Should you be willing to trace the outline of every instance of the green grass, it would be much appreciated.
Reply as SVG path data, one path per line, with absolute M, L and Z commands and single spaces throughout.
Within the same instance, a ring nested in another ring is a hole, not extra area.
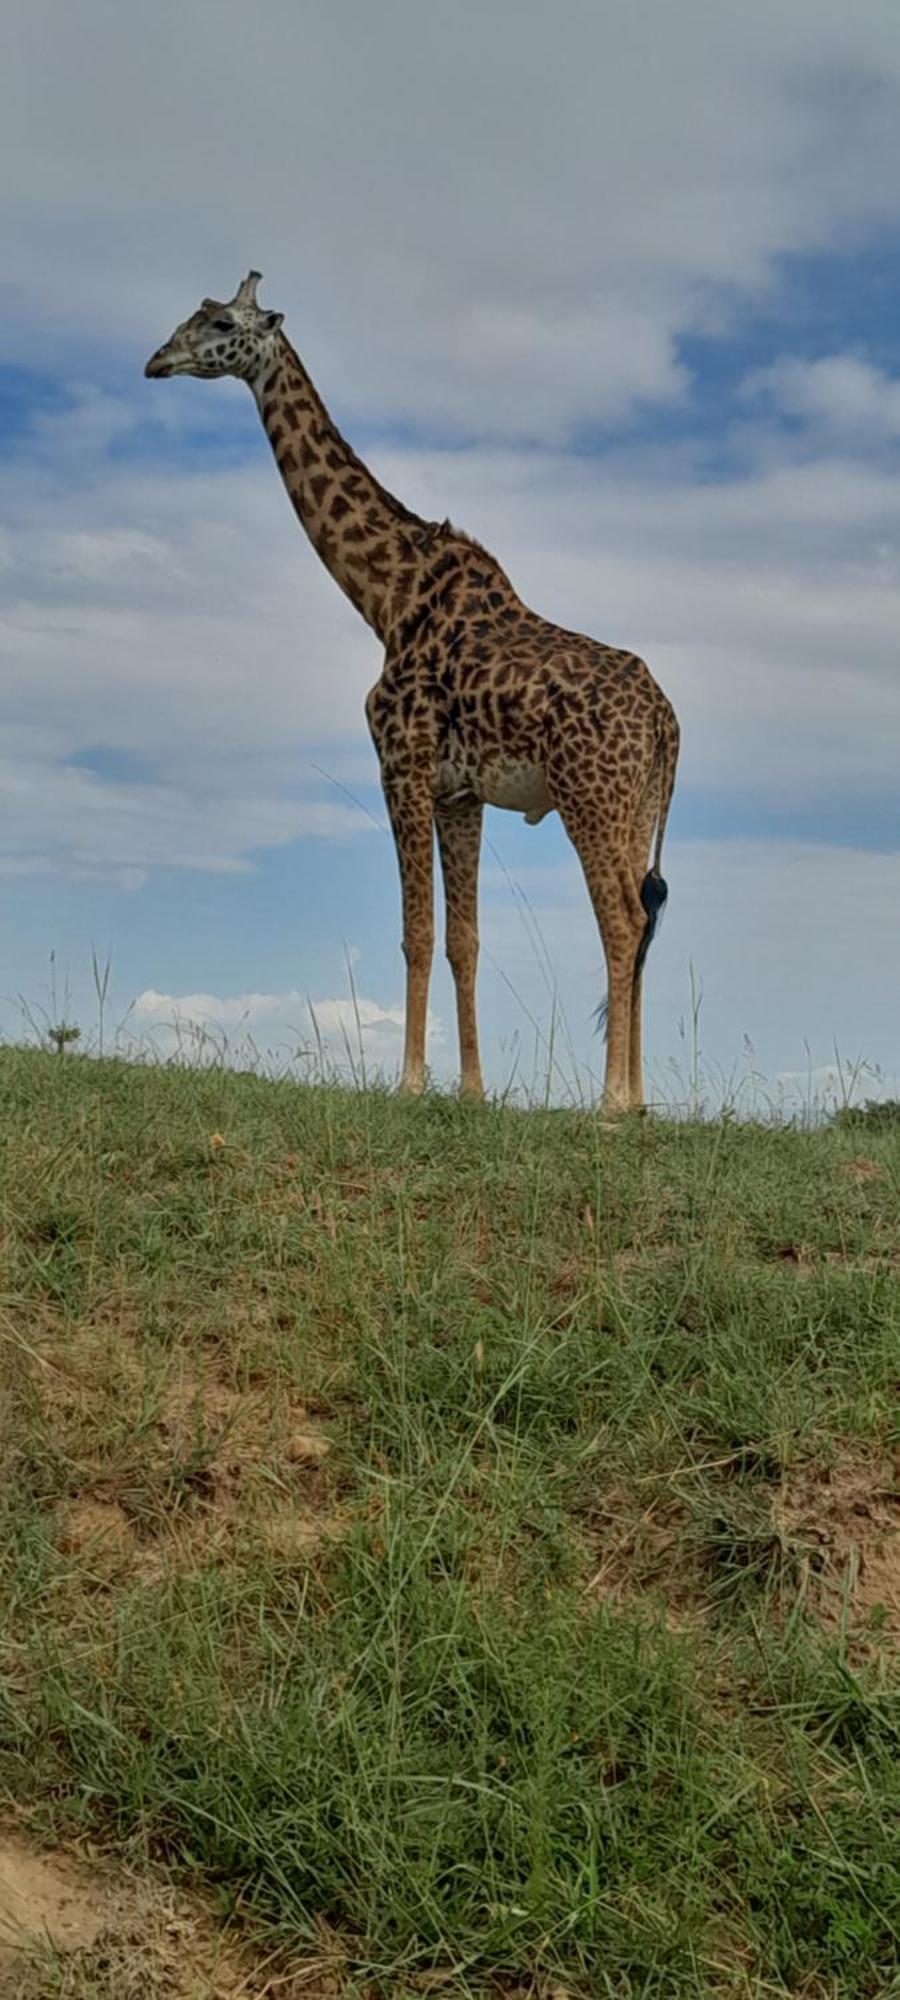
M 438 1097 L 416 1104 L 211 1070 L 154 1069 L 8 1049 L 0 1052 L 3 1435 L 0 1786 L 41 1836 L 83 1838 L 209 1889 L 262 1938 L 302 1955 L 329 1936 L 348 1989 L 412 1995 L 438 1969 L 452 1994 L 528 1985 L 575 1994 L 876 1996 L 900 1991 L 900 1555 L 900 1232 L 898 1128 L 798 1130 L 641 1122 L 611 1134 L 578 1113 L 465 1108 Z

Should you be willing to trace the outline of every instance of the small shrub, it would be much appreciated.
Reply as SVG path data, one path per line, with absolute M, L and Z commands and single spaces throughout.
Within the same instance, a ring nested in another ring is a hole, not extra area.
M 868 1100 L 863 1106 L 845 1106 L 836 1112 L 832 1122 L 837 1129 L 878 1131 L 892 1131 L 900 1127 L 900 1099 Z

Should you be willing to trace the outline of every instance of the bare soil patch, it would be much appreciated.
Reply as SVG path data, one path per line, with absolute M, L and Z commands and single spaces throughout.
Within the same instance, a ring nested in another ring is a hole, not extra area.
M 17 1835 L 0 1834 L 0 1978 L 25 1946 L 44 1941 L 70 1951 L 91 1946 L 113 1914 L 114 1902 L 109 1885 L 66 1856 L 35 1853 Z
M 884 1178 L 884 1170 L 881 1165 L 869 1157 L 861 1156 L 842 1163 L 840 1170 L 844 1177 L 859 1184 Z
M 136 1537 L 124 1511 L 117 1503 L 85 1496 L 73 1501 L 65 1512 L 58 1543 L 61 1553 L 78 1556 L 90 1554 L 104 1574 L 113 1575 L 130 1564 L 136 1545 Z
M 636 1513 L 633 1498 L 611 1494 L 590 1522 L 590 1540 L 595 1563 L 587 1588 L 588 1595 L 618 1606 L 657 1605 L 670 1632 L 689 1630 L 705 1622 L 707 1611 L 700 1577 L 688 1559 L 684 1541 L 685 1506 L 677 1497 L 658 1498 Z
M 876 1460 L 849 1458 L 834 1465 L 799 1467 L 786 1479 L 772 1509 L 776 1525 L 805 1555 L 810 1594 L 821 1616 L 831 1624 L 848 1617 L 855 1626 L 864 1625 L 895 1646 L 900 1646 L 900 1464 L 887 1457 Z
M 281 1954 L 257 1955 L 224 1932 L 203 1902 L 165 1885 L 114 1874 L 61 1851 L 39 1852 L 16 1831 L 0 1829 L 0 2000 L 261 2000 L 276 1992 L 279 2000 L 333 2000 L 340 1989 L 339 1967 L 325 1935 L 321 1957 L 291 1967 Z
M 308 1408 L 289 1392 L 274 1396 L 223 1381 L 213 1366 L 180 1365 L 154 1385 L 152 1415 L 135 1448 L 110 1454 L 87 1389 L 71 1367 L 44 1385 L 46 1410 L 69 1465 L 70 1494 L 59 1506 L 56 1545 L 96 1587 L 110 1587 L 129 1579 L 153 1583 L 166 1573 L 232 1558 L 238 1544 L 253 1542 L 283 1560 L 295 1561 L 340 1535 L 346 1523 L 335 1501 L 330 1440 Z M 118 1414 L 141 1407 L 141 1381 L 131 1378 L 127 1364 L 119 1376 Z

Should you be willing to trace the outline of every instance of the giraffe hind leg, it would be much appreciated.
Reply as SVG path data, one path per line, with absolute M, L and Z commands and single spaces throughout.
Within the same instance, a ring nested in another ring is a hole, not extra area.
M 629 1101 L 632 1110 L 644 1109 L 644 1094 L 642 1052 L 642 994 L 644 962 L 665 900 L 666 888 L 662 880 L 648 869 L 650 847 L 656 819 L 658 783 L 655 772 L 647 786 L 636 817 L 630 843 L 634 880 L 644 915 L 644 922 L 636 953 L 632 989 L 629 1046 Z
M 631 1108 L 631 1070 L 630 1051 L 635 963 L 646 918 L 635 882 L 630 852 L 624 842 L 611 847 L 604 828 L 579 814 L 569 812 L 562 815 L 580 858 L 600 934 L 607 968 L 607 993 L 599 1011 L 606 1032 L 606 1061 L 601 1110 L 608 1115 L 617 1115 Z
M 644 962 L 666 901 L 667 889 L 665 882 L 648 864 L 657 808 L 657 780 L 655 772 L 648 782 L 627 841 L 628 861 L 619 863 L 624 896 L 632 923 L 631 970 L 628 1000 L 627 1067 L 627 1103 L 616 1107 L 640 1112 L 645 1108 L 642 1059 L 642 990 Z M 609 1039 L 611 993 L 608 988 L 594 1013 L 597 1031 Z M 603 938 L 603 923 L 594 893 L 590 891 Z M 584 866 L 590 889 L 590 872 Z M 579 848 L 579 841 L 573 833 L 574 844 Z M 611 1069 L 607 1054 L 607 1077 Z

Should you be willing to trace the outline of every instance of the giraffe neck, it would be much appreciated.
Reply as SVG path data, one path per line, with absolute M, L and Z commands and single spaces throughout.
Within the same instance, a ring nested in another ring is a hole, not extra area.
M 293 347 L 280 333 L 259 375 L 250 385 L 292 505 L 313 546 L 341 588 L 377 635 L 384 639 L 415 593 L 420 567 L 421 538 L 428 525 L 385 490 L 354 453 L 333 423 Z

